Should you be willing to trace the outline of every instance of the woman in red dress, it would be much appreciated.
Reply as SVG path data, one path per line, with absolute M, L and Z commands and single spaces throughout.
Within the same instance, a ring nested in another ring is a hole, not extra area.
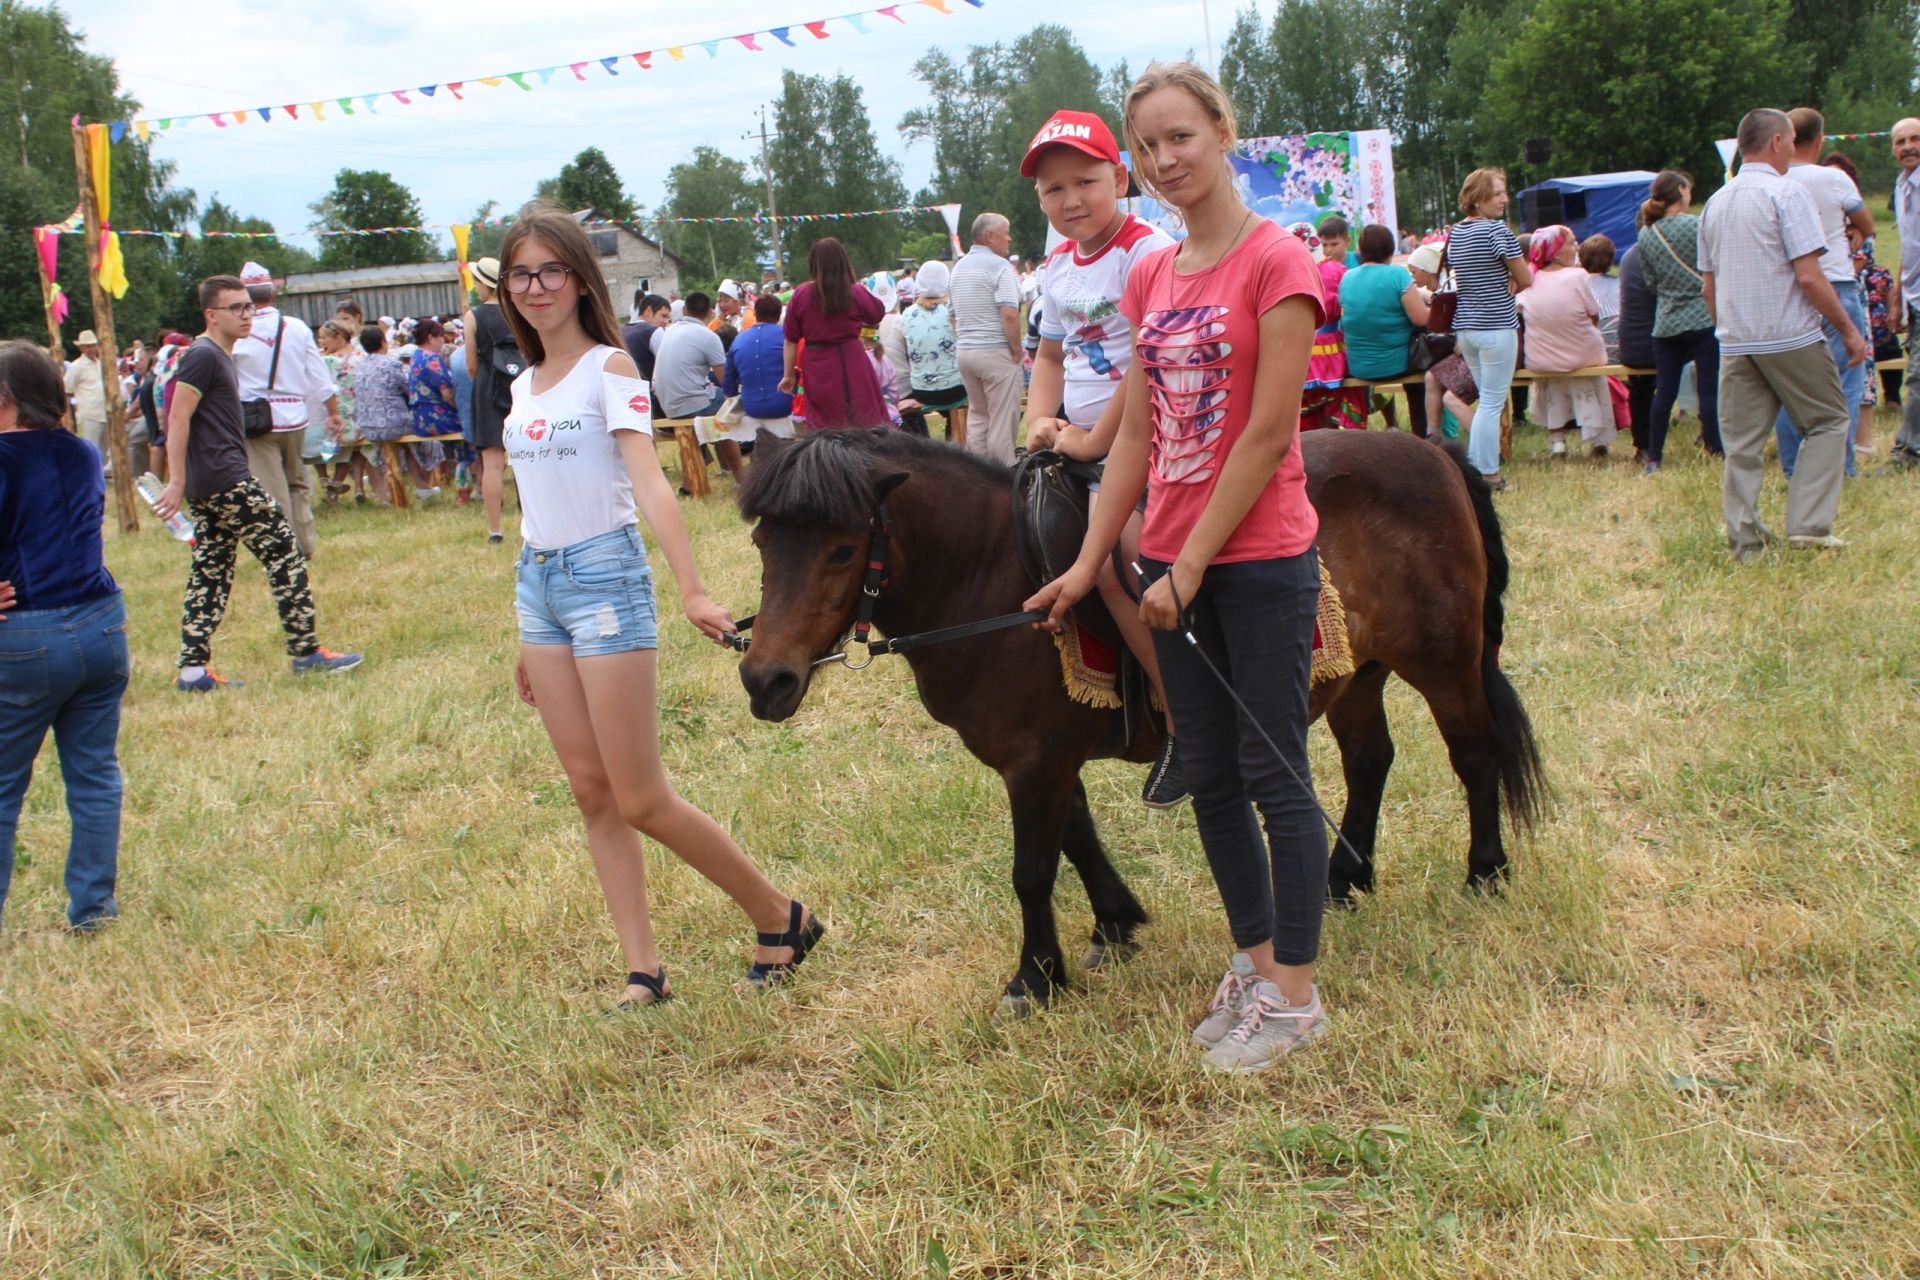
M 881 302 L 856 281 L 848 255 L 836 237 L 817 240 L 808 254 L 812 279 L 796 289 L 784 319 L 785 367 L 780 389 L 792 395 L 801 340 L 805 341 L 804 362 L 798 364 L 805 390 L 807 424 L 809 431 L 843 427 L 886 427 L 890 421 L 873 367 L 861 342 L 860 329 L 877 325 L 885 310 Z

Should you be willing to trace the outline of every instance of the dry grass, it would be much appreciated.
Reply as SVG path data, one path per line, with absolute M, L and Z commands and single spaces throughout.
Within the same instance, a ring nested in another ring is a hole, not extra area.
M 653 858 L 659 930 L 683 1000 L 646 1019 L 602 1022 L 622 970 L 561 775 L 534 717 L 511 697 L 510 551 L 483 546 L 471 511 L 329 514 L 316 575 L 325 641 L 372 655 L 355 676 L 317 685 L 287 676 L 259 572 L 246 564 L 218 657 L 253 685 L 237 696 L 188 700 L 169 691 L 183 553 L 151 532 L 109 550 L 131 604 L 136 669 L 122 742 L 129 787 L 119 926 L 94 940 L 60 932 L 64 821 L 51 754 L 30 796 L 0 972 L 0 1272 L 10 1276 L 1563 1276 L 1898 1276 L 1920 1269 L 1920 963 L 1916 963 L 1920 630 L 1911 479 L 1852 482 L 1842 511 L 1848 551 L 1733 567 L 1719 549 L 1716 471 L 1684 458 L 1659 477 L 1530 456 L 1501 507 L 1517 566 L 1506 660 L 1541 732 L 1561 804 L 1498 900 L 1463 895 L 1465 810 L 1429 719 L 1403 686 L 1390 706 L 1402 750 L 1385 802 L 1380 893 L 1329 922 L 1323 974 L 1337 1034 L 1300 1060 L 1250 1081 L 1205 1076 L 1185 1036 L 1225 958 L 1219 911 L 1188 817 L 1141 810 L 1136 769 L 1103 763 L 1088 774 L 1110 848 L 1155 917 L 1139 960 L 1023 1026 L 988 1021 L 1015 948 L 1005 801 L 995 781 L 919 710 L 904 666 L 828 675 L 789 725 L 753 722 L 728 660 L 675 623 L 662 661 L 666 751 L 677 779 L 834 926 L 797 987 L 767 1000 L 731 991 L 750 939 L 724 900 L 665 855 Z M 691 517 L 714 595 L 745 611 L 758 574 L 741 526 L 716 502 Z M 1332 803 L 1341 785 L 1329 738 L 1315 729 L 1316 777 Z M 1071 874 L 1058 895 L 1068 937 L 1089 926 Z

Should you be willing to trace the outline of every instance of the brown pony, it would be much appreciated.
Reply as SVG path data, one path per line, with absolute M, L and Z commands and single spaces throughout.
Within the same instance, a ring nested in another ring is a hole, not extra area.
M 1314 688 L 1310 712 L 1326 715 L 1342 754 L 1348 797 L 1329 885 L 1336 902 L 1371 888 L 1379 806 L 1394 752 L 1382 701 L 1386 679 L 1396 673 L 1426 697 L 1466 790 L 1470 822 L 1468 884 L 1484 887 L 1505 873 L 1500 804 L 1519 827 L 1532 826 L 1545 800 L 1542 767 L 1526 712 L 1498 665 L 1508 565 L 1489 490 L 1460 452 L 1395 433 L 1323 431 L 1300 436 L 1310 498 L 1320 515 L 1319 547 L 1343 600 L 1356 671 Z M 888 529 L 887 579 L 873 602 L 872 621 L 888 637 L 922 633 L 1018 611 L 1033 588 L 1016 561 L 1009 472 L 965 453 L 895 431 L 818 432 L 792 443 L 761 433 L 738 497 L 763 565 L 763 598 L 740 673 L 756 718 L 779 722 L 798 710 L 816 665 L 836 650 L 855 621 L 881 503 Z M 1079 776 L 1084 761 L 1102 755 L 1144 762 L 1155 758 L 1162 730 L 1148 720 L 1122 745 L 1111 732 L 1119 712 L 1091 709 L 1066 695 L 1052 638 L 1023 626 L 916 649 L 906 655 L 928 714 L 956 730 L 971 753 L 1003 776 L 1014 824 L 1013 882 L 1025 925 L 1019 963 L 1004 1002 L 1019 1011 L 1067 983 L 1050 900 L 1061 853 L 1080 871 L 1096 920 L 1087 968 L 1129 949 L 1146 915 L 1104 853 Z

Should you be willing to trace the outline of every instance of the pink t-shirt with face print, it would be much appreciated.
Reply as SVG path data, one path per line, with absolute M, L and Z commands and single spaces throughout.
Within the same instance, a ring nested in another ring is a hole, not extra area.
M 1147 377 L 1153 422 L 1148 505 L 1139 546 L 1144 555 L 1166 563 L 1175 560 L 1207 504 L 1230 451 L 1248 425 L 1259 352 L 1259 318 L 1287 298 L 1300 294 L 1313 300 L 1318 325 L 1326 314 L 1318 272 L 1306 246 L 1274 224 L 1264 220 L 1216 266 L 1190 275 L 1174 271 L 1175 246 L 1143 259 L 1130 274 L 1119 308 L 1135 326 L 1137 358 Z M 1307 498 L 1301 451 L 1296 443 L 1214 559 L 1215 564 L 1298 555 L 1313 545 L 1318 519 Z

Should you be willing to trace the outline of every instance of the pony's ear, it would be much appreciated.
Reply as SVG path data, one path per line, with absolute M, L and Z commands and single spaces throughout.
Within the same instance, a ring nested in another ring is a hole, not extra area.
M 876 500 L 883 500 L 897 487 L 911 477 L 909 472 L 901 471 L 882 476 L 874 482 L 874 492 Z
M 755 454 L 765 458 L 770 458 L 793 442 L 792 441 L 774 434 L 763 426 L 757 429 L 754 444 Z

